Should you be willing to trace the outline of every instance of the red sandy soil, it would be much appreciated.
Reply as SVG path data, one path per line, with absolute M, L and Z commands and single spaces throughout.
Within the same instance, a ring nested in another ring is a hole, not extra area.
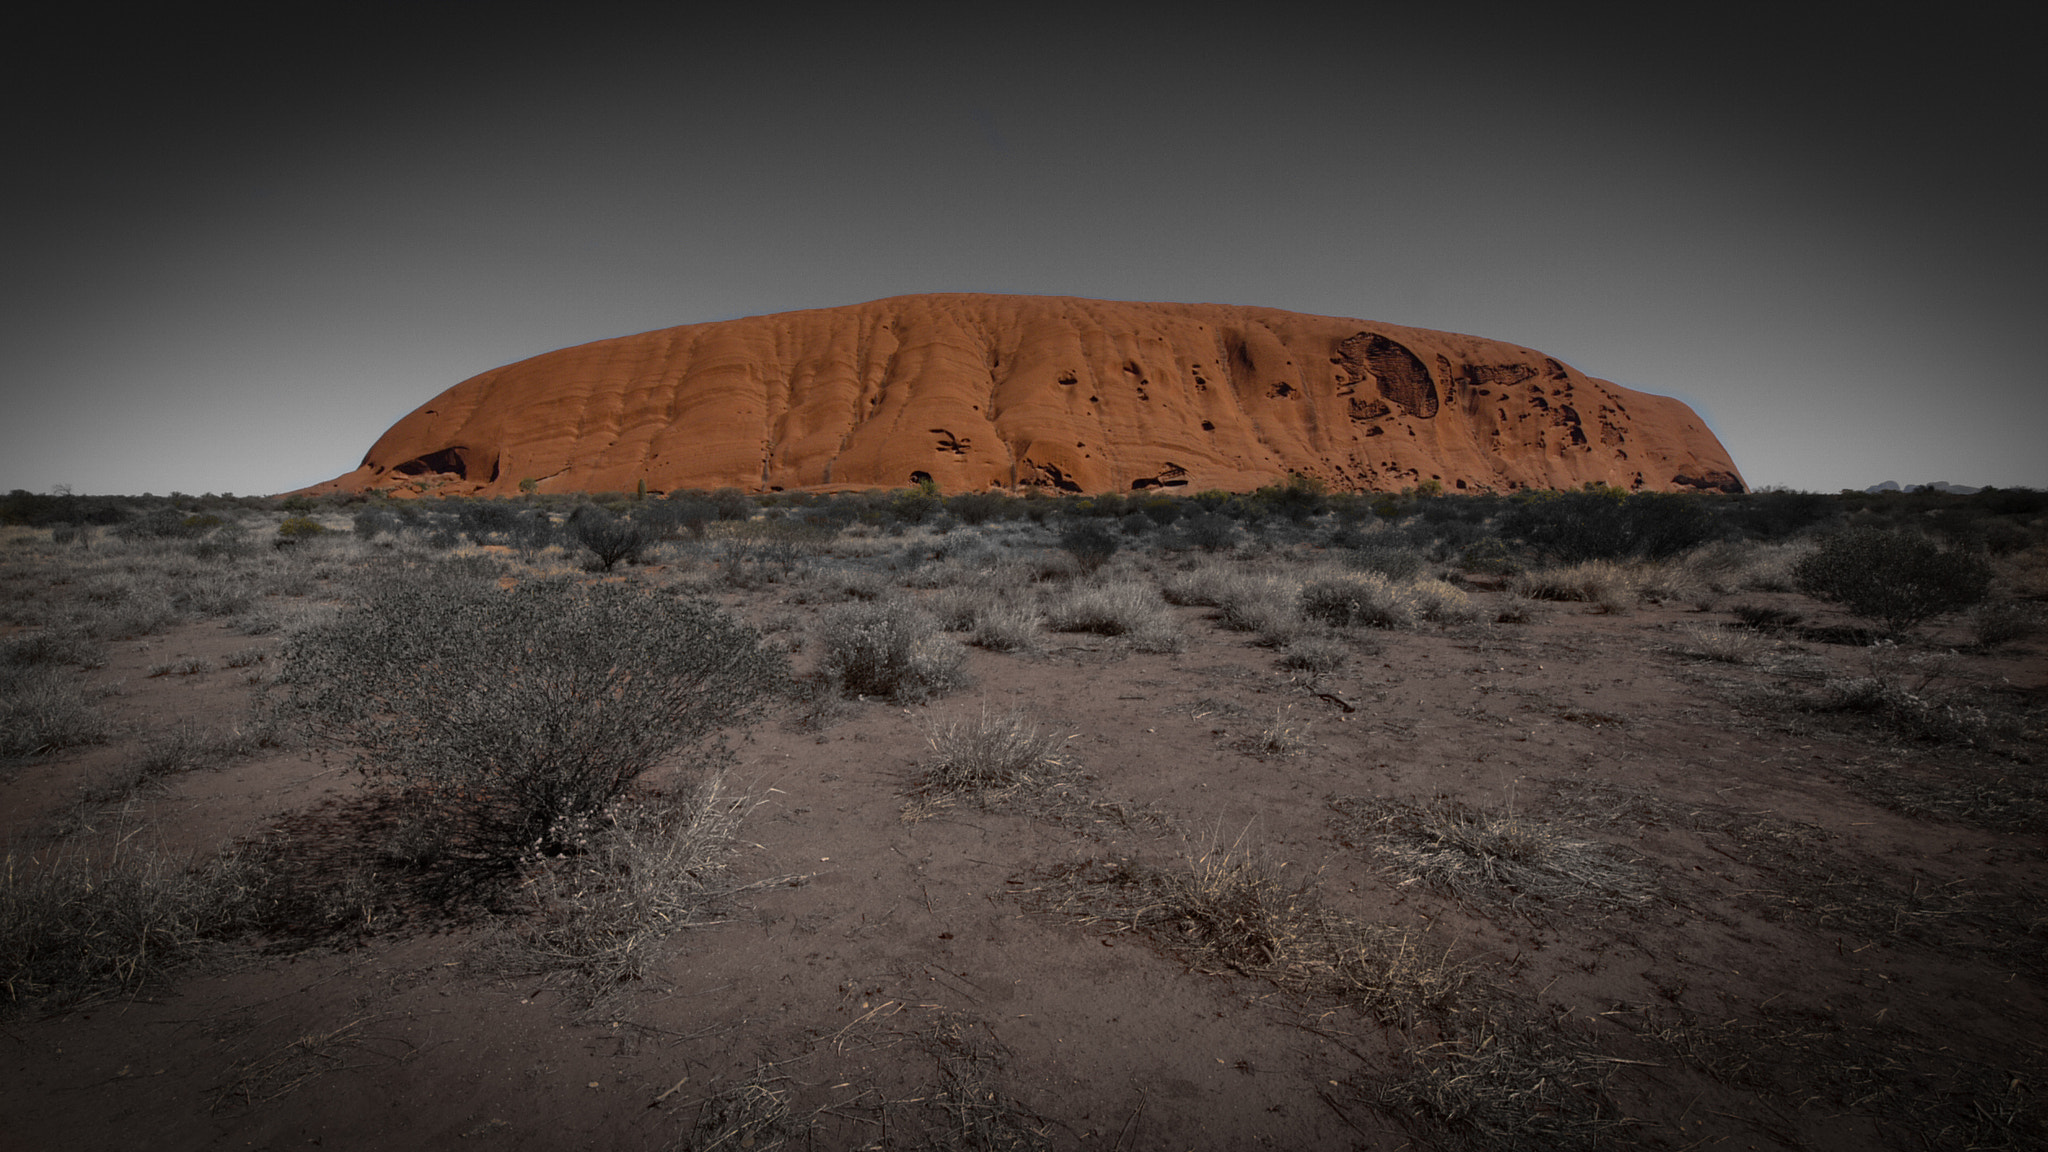
M 1640 490 L 1745 490 L 1733 461 L 1701 419 L 1683 403 L 1592 378 L 1537 351 L 1504 342 L 1419 328 L 1231 305 L 1130 303 L 1076 298 L 935 294 L 665 329 L 559 350 L 474 376 L 428 401 L 384 433 L 354 472 L 308 490 L 510 496 L 527 484 L 539 492 L 665 490 L 735 486 L 753 491 L 837 487 L 902 487 L 927 477 L 948 493 L 1024 486 L 1089 493 L 1151 487 L 1250 489 L 1301 472 L 1340 490 L 1393 490 L 1437 480 L 1448 490 L 1571 489 L 1592 481 Z
M 1186 848 L 1242 842 L 1285 876 L 1317 874 L 1326 903 L 1351 917 L 1413 928 L 1427 944 L 1504 981 L 1557 1031 L 1593 1045 L 1617 1147 L 1848 1150 L 1958 1146 L 1948 1114 L 1899 1101 L 2016 1110 L 2009 1147 L 2043 1147 L 2040 895 L 2048 867 L 2039 835 L 1902 815 L 1849 788 L 1850 774 L 1878 767 L 1934 781 L 1969 772 L 2038 773 L 2039 766 L 1912 742 L 1755 703 L 1805 686 L 1760 668 L 1698 663 L 1671 653 L 1682 624 L 1719 625 L 1726 614 L 1649 604 L 1615 616 L 1568 604 L 1531 623 L 1358 634 L 1350 667 L 1312 684 L 1192 607 L 1184 653 L 1136 654 L 1108 637 L 1049 635 L 1040 655 L 972 654 L 974 688 L 917 708 L 865 701 L 819 732 L 773 723 L 746 733 L 732 780 L 759 801 L 740 830 L 742 876 L 804 878 L 752 894 L 730 922 L 673 935 L 656 973 L 590 1020 L 537 980 L 490 976 L 477 959 L 489 925 L 368 935 L 352 947 L 237 954 L 153 994 L 8 1022 L 0 1033 L 0 1146 L 9 1149 L 651 1149 L 681 1146 L 711 1099 L 757 1075 L 814 1125 L 789 1148 L 910 1147 L 944 1132 L 931 1108 L 951 1069 L 974 1068 L 1062 1148 L 1170 1149 L 1458 1147 L 1458 1129 L 1409 1109 L 1374 1107 L 1360 1087 L 1435 1039 L 1430 1026 L 1391 1027 L 1244 973 L 1208 974 L 1149 938 L 1048 912 L 1032 895 L 1055 866 L 1129 856 L 1171 866 Z M 1661 895 L 1641 910 L 1471 907 L 1382 869 L 1369 844 L 1341 831 L 1329 798 L 1456 798 L 1616 846 L 1655 876 Z M 925 749 L 922 722 L 1015 705 L 1040 725 L 1070 733 L 1092 798 L 1152 807 L 1171 823 L 1081 826 L 960 806 L 906 822 L 906 794 Z M 264 644 L 209 622 L 115 649 L 100 671 L 132 736 L 110 746 L 28 762 L 0 787 L 12 852 L 33 851 L 79 787 L 171 722 L 236 723 L 256 691 L 240 670 L 148 678 L 150 665 Z M 203 852 L 359 794 L 343 759 L 293 751 L 179 777 L 127 819 L 169 852 Z M 1967 929 L 1871 933 L 1827 912 L 1872 886 L 2017 901 L 2034 923 L 2032 941 L 2003 952 Z M 1972 678 L 2040 696 L 2048 671 L 2040 646 L 1967 659 Z M 802 630 L 816 611 L 774 587 L 725 599 L 753 618 Z M 1264 759 L 1238 746 L 1281 714 L 1308 726 L 1307 751 Z M 1678 1052 L 1641 1034 L 1677 1022 L 1735 1028 L 1728 1047 Z M 1789 640 L 1802 675 L 1854 671 L 1859 649 Z M 1803 858 L 1841 882 L 1804 890 L 1784 877 Z M 1791 594 L 1745 597 L 1815 613 Z M 1941 1095 L 1960 1072 L 1981 1096 Z M 1748 840 L 1724 831 L 1745 820 L 1768 833 Z M 1489 617 L 1499 594 L 1472 592 Z

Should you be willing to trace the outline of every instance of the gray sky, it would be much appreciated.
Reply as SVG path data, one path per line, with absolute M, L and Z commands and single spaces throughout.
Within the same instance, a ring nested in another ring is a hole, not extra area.
M 300 6 L 253 22 L 239 9 L 163 5 L 155 16 L 5 27 L 7 137 L 0 489 L 277 493 L 345 473 L 390 423 L 466 376 L 558 347 L 660 327 L 935 290 L 1250 304 L 1472 333 L 1538 348 L 1592 375 L 1685 400 L 1707 418 L 1751 483 L 1826 491 L 1886 481 L 2048 486 L 2048 359 L 2034 352 L 2048 308 L 2042 75 L 2022 8 L 1965 7 L 1935 22 L 1780 5 L 1625 19 L 1554 6 L 1325 9 L 1020 5 L 1001 14 L 862 6 L 834 16 L 648 16 L 632 8 Z

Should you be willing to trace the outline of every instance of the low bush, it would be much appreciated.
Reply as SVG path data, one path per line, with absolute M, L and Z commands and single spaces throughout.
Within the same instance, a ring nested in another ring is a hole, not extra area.
M 942 634 L 938 619 L 904 600 L 885 600 L 846 606 L 826 614 L 821 621 L 818 638 L 823 651 L 817 674 L 845 695 L 877 696 L 905 702 L 918 702 L 964 685 L 965 649 Z
M 75 852 L 47 862 L 8 856 L 0 869 L 0 1011 L 18 1011 L 31 1005 L 63 1005 L 109 994 L 140 992 L 161 984 L 171 971 L 197 957 L 209 939 L 231 934 L 241 919 L 241 889 L 230 861 L 190 867 L 161 856 L 118 846 L 109 857 L 96 858 Z
M 1115 531 L 1098 520 L 1089 519 L 1070 522 L 1060 533 L 1060 548 L 1071 556 L 1084 572 L 1096 571 L 1109 561 L 1119 549 L 1121 543 Z
M 1853 528 L 1825 539 L 1817 549 L 1793 566 L 1793 578 L 1799 591 L 1813 598 L 1838 604 L 1850 614 L 1877 622 L 1894 633 L 1905 632 L 1930 619 L 1973 606 L 1985 599 L 1990 587 L 1990 567 L 1981 557 L 1967 552 L 1946 551 L 1917 532 Z
M 1201 512 L 1181 518 L 1176 526 L 1176 536 L 1179 543 L 1186 547 L 1197 548 L 1211 553 L 1226 551 L 1236 546 L 1241 537 L 1240 528 L 1230 516 L 1216 512 Z
M 1440 624 L 1463 624 L 1476 620 L 1479 614 L 1467 594 L 1460 589 L 1444 581 L 1432 578 L 1408 581 L 1406 591 L 1417 612 L 1423 619 Z
M 1589 561 L 1572 565 L 1526 572 L 1509 579 L 1507 589 L 1513 594 L 1531 599 L 1590 604 L 1604 613 L 1624 613 L 1636 603 L 1640 590 L 1640 578 L 1632 569 L 1610 561 Z
M 1351 847 L 1372 847 L 1389 870 L 1422 880 L 1440 892 L 1469 903 L 1513 906 L 1528 914 L 1547 904 L 1617 909 L 1641 906 L 1656 893 L 1652 874 L 1609 845 L 1577 838 L 1509 808 L 1476 808 L 1454 800 L 1407 801 L 1388 797 L 1346 796 L 1329 802 L 1339 817 L 1339 842 Z
M 1427 557 L 1419 551 L 1400 545 L 1370 542 L 1349 549 L 1347 559 L 1350 566 L 1361 571 L 1376 572 L 1393 580 L 1409 580 L 1420 576 L 1427 565 Z
M 1956 673 L 1955 653 L 1909 652 L 1890 641 L 1880 641 L 1867 648 L 1864 675 L 1827 680 L 1820 692 L 1802 702 L 1806 708 L 1814 712 L 1858 714 L 1910 739 L 1966 745 L 1994 742 L 2003 726 L 1962 683 Z
M 1708 628 L 1688 626 L 1681 630 L 1683 639 L 1672 647 L 1678 654 L 1704 660 L 1737 665 L 1754 665 L 1766 661 L 1777 649 L 1777 644 L 1762 633 L 1749 628 Z
M 1122 581 L 1094 587 L 1075 588 L 1056 598 L 1048 606 L 1048 625 L 1057 631 L 1091 633 L 1109 636 L 1122 636 L 1157 628 L 1170 621 L 1165 605 L 1151 586 L 1133 581 Z
M 279 526 L 276 532 L 278 542 L 282 544 L 293 543 L 325 534 L 327 529 L 317 521 L 305 515 L 294 515 L 284 520 Z
M 637 562 L 646 548 L 654 542 L 654 533 L 643 525 L 611 514 L 594 506 L 584 506 L 573 515 L 568 524 L 568 531 L 580 545 L 591 553 L 593 566 L 601 572 L 610 573 L 620 562 Z
M 975 646 L 997 651 L 1029 651 L 1038 647 L 1038 635 L 1045 618 L 1029 605 L 1015 602 L 1002 602 L 977 613 L 970 628 L 968 642 Z
M 0 639 L 0 675 L 7 669 L 44 665 L 71 665 L 81 667 L 99 667 L 105 663 L 106 650 L 104 645 L 80 631 L 62 628 L 45 628 Z
M 1347 578 L 1314 581 L 1304 586 L 1300 594 L 1300 612 L 1309 618 L 1337 627 L 1359 627 L 1394 628 L 1412 624 L 1417 612 L 1416 606 L 1396 582 L 1376 572 L 1362 572 Z
M 322 734 L 350 746 L 360 770 L 376 784 L 433 804 L 450 845 L 499 861 L 553 837 L 560 822 L 594 813 L 651 767 L 680 759 L 710 759 L 717 729 L 746 721 L 787 676 L 783 659 L 763 646 L 757 633 L 712 605 L 634 586 L 540 580 L 501 590 L 484 582 L 388 582 L 327 624 L 308 628 L 285 645 L 278 682 L 284 708 Z
M 257 553 L 257 545 L 247 530 L 237 523 L 227 523 L 191 545 L 191 554 L 197 559 L 213 561 L 236 561 L 249 559 Z
M 2044 614 L 2040 606 L 2014 601 L 1981 604 L 1973 615 L 1972 622 L 1976 644 L 1981 650 L 1990 651 L 2031 638 L 2042 631 Z
M 1732 606 L 1728 611 L 1748 629 L 1772 629 L 1790 627 L 1798 624 L 1805 618 L 1802 614 L 1774 606 L 1751 603 L 1740 603 Z
M 382 534 L 396 533 L 403 523 L 392 513 L 379 509 L 365 509 L 355 513 L 351 519 L 351 529 L 356 536 L 364 540 L 371 540 Z
M 18 759 L 81 746 L 103 743 L 112 735 L 112 725 L 86 695 L 74 678 L 46 669 L 36 669 L 0 668 L 0 760 Z
M 1502 520 L 1502 534 L 1519 540 L 1564 563 L 1635 558 L 1657 559 L 1672 556 L 1712 539 L 1719 529 L 1699 497 L 1689 494 L 1633 493 L 1610 488 L 1572 492 L 1534 494 L 1519 500 Z
M 1315 675 L 1333 673 L 1343 668 L 1350 660 L 1350 647 L 1341 641 L 1325 636 L 1302 636 L 1287 644 L 1280 658 L 1281 665 L 1286 668 Z
M 1480 537 L 1460 551 L 1454 563 L 1459 570 L 1477 575 L 1510 576 L 1522 571 L 1524 566 L 1521 559 L 1497 536 L 1488 535 Z

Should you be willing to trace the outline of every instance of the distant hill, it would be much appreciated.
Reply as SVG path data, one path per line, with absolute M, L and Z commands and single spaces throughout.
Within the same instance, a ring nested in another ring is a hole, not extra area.
M 1922 485 L 1910 485 L 1902 486 L 1894 481 L 1887 481 L 1865 488 L 1866 493 L 1875 494 L 1887 492 L 1914 492 L 1928 490 L 1958 495 L 1971 495 L 1983 491 L 1981 487 L 1955 485 L 1940 481 Z

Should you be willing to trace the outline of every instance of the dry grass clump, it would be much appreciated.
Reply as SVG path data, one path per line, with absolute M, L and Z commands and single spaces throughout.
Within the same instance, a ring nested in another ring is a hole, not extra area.
M 794 1089 L 770 1087 L 787 1079 L 767 1076 L 765 1071 L 705 1099 L 690 1133 L 676 1146 L 689 1152 L 772 1152 L 808 1135 L 811 1123 L 795 1118 L 791 1102 L 795 1094 Z
M 101 642 L 77 629 L 56 627 L 40 629 L 0 639 L 0 676 L 12 670 L 43 666 L 73 666 L 83 668 L 96 668 L 105 665 L 107 647 Z
M 210 731 L 190 723 L 180 723 L 148 741 L 141 753 L 112 771 L 82 787 L 76 804 L 60 819 L 54 832 L 60 837 L 91 831 L 101 816 L 141 794 L 160 789 L 166 778 L 202 769 L 216 769 L 268 747 L 277 747 L 285 740 L 282 732 L 267 719 L 243 728 Z
M 1678 654 L 1697 659 L 1744 666 L 1766 663 L 1779 648 L 1779 643 L 1758 631 L 1747 628 L 1706 628 L 1687 624 L 1681 628 L 1682 639 L 1669 649 Z
M 1300 573 L 1263 570 L 1212 559 L 1189 571 L 1169 575 L 1164 589 L 1167 599 L 1174 603 L 1216 607 L 1216 620 L 1227 629 L 1258 634 L 1261 643 L 1281 648 L 1302 634 L 1309 624 L 1301 612 L 1299 598 L 1304 576 Z
M 1032 651 L 1038 647 L 1039 632 L 1047 620 L 1030 593 L 1021 586 L 984 586 L 946 589 L 927 601 L 943 627 L 950 631 L 968 633 L 967 643 L 996 651 Z
M 914 703 L 954 690 L 966 684 L 964 648 L 942 634 L 938 618 L 905 600 L 889 599 L 865 604 L 855 604 L 827 613 L 820 622 L 818 640 L 824 652 L 817 672 L 846 695 L 874 696 Z
M 499 964 L 508 971 L 544 975 L 584 1010 L 597 1007 L 626 984 L 643 979 L 658 942 L 676 931 L 723 922 L 714 911 L 742 890 L 790 882 L 788 877 L 735 886 L 726 880 L 734 833 L 752 804 L 750 797 L 726 793 L 723 773 L 712 772 L 672 800 L 642 796 L 623 797 L 569 831 L 554 854 L 530 856 L 519 898 L 527 918 L 510 927 L 509 945 L 498 952 Z
M 1075 763 L 1067 747 L 1072 737 L 1038 730 L 1017 707 L 1003 713 L 992 713 L 984 702 L 977 716 L 968 719 L 932 720 L 925 734 L 930 753 L 923 764 L 913 794 L 928 807 L 959 796 L 985 807 L 997 805 L 1010 796 L 1023 791 L 1041 791 L 1070 782 L 1075 775 Z
M 1680 561 L 1644 562 L 1635 569 L 1639 579 L 1638 596 L 1653 604 L 1677 603 L 1690 605 L 1700 611 L 1711 611 L 1718 603 L 1719 594 L 1705 581 Z
M 1325 635 L 1307 635 L 1298 637 L 1287 644 L 1280 657 L 1282 667 L 1315 675 L 1323 675 L 1341 670 L 1351 659 L 1351 647 L 1342 641 Z
M 6 856 L 0 878 L 0 1012 L 21 1011 L 33 1005 L 58 1006 L 159 987 L 172 971 L 198 957 L 209 942 L 230 934 L 245 920 L 245 885 L 230 857 L 194 867 L 133 846 L 124 837 L 102 856 L 67 850 L 45 859 Z
M 1995 830 L 2037 834 L 2048 833 L 2048 779 L 2028 766 L 1991 764 L 1945 767 L 1936 774 L 1904 774 L 1885 767 L 1848 768 L 1844 773 L 1852 790 L 1885 807 L 1909 816 L 1950 820 Z
M 1309 734 L 1314 723 L 1294 714 L 1292 704 L 1277 709 L 1272 721 L 1238 742 L 1239 749 L 1252 755 L 1264 758 L 1278 758 L 1294 756 L 1307 751 L 1314 744 Z
M 1649 579 L 1661 598 L 1690 600 L 1703 594 L 1730 595 L 1747 591 L 1793 591 L 1792 567 L 1811 547 L 1800 542 L 1715 541 L 1652 566 Z
M 1696 582 L 1714 594 L 1726 595 L 1749 591 L 1788 592 L 1794 590 L 1792 566 L 1812 548 L 1810 544 L 1797 539 L 1770 543 L 1754 541 L 1718 541 L 1706 544 L 1664 562 L 1666 568 L 1680 570 L 1684 575 L 1667 578 L 1681 582 Z
M 1548 604 L 1510 591 L 1500 599 L 1496 612 L 1495 623 L 1526 624 L 1538 622 L 1548 618 L 1552 611 Z
M 969 632 L 968 643 L 988 650 L 1010 652 L 1029 652 L 1038 648 L 1040 631 L 1045 622 L 1044 617 L 1028 603 L 1006 602 L 990 606 L 976 615 Z
M 1504 906 L 1528 912 L 1530 903 L 1618 910 L 1642 906 L 1657 892 L 1650 871 L 1625 859 L 1610 845 L 1568 836 L 1513 808 L 1476 808 L 1454 800 L 1438 799 L 1420 803 L 1389 798 L 1352 796 L 1334 799 L 1329 804 L 1339 815 L 1339 840 L 1351 847 L 1370 845 L 1391 871 L 1428 884 L 1434 890 L 1469 904 Z
M 1739 603 L 1729 607 L 1729 612 L 1746 627 L 1753 630 L 1766 631 L 1792 627 L 1805 619 L 1802 613 L 1771 605 L 1752 603 Z
M 1360 1096 L 1397 1114 L 1423 1114 L 1482 1147 L 1516 1149 L 1588 1147 L 1623 1121 L 1600 1093 L 1602 1074 L 1613 1065 L 1583 1040 L 1507 999 L 1505 991 L 1406 930 L 1357 922 L 1321 904 L 1313 875 L 1289 882 L 1239 844 L 1211 846 L 1170 870 L 1128 859 L 1089 860 L 1052 869 L 1031 893 L 1041 907 L 1113 930 L 1143 934 L 1199 972 L 1254 976 L 1315 1002 L 1344 1006 L 1389 1025 L 1430 1024 L 1443 1039 L 1409 1053 L 1406 1067 L 1393 1074 L 1365 1078 Z
M 884 598 L 890 592 L 890 582 L 883 574 L 867 568 L 851 568 L 835 566 L 824 571 L 797 589 L 791 599 L 797 603 L 856 601 L 871 602 Z
M 0 761 L 23 759 L 69 748 L 104 743 L 113 735 L 113 725 L 90 700 L 83 685 L 73 676 L 48 669 L 0 667 Z
M 1162 582 L 1162 594 L 1169 603 L 1187 606 L 1220 607 L 1236 602 L 1270 599 L 1273 588 L 1271 577 L 1254 571 L 1243 564 L 1211 559 L 1168 574 Z
M 1608 1136 L 1633 1123 L 1608 1101 L 1603 1090 L 1615 1063 L 1578 1034 L 1548 1021 L 1488 1017 L 1444 1039 L 1409 1052 L 1400 1072 L 1363 1078 L 1360 1094 L 1373 1105 L 1395 1116 L 1425 1118 L 1448 1128 L 1465 1146 L 1507 1152 L 1544 1152 L 1611 1147 Z
M 1097 586 L 1074 586 L 1053 597 L 1046 607 L 1048 626 L 1060 632 L 1082 632 L 1127 638 L 1141 651 L 1174 652 L 1185 648 L 1186 638 L 1154 587 L 1137 581 L 1119 581 Z
M 1510 578 L 1506 587 L 1510 593 L 1531 599 L 1589 604 L 1599 611 L 1612 614 L 1629 611 L 1639 599 L 1642 586 L 1641 575 L 1629 567 L 1612 561 L 1596 560 L 1566 566 L 1541 569 L 1522 573 Z
M 933 1031 L 920 1036 L 921 1046 L 937 1065 L 939 1081 L 921 1102 L 940 1119 L 917 1148 L 975 1149 L 990 1152 L 1042 1152 L 1053 1147 L 1052 1122 L 1027 1108 L 1003 1091 L 1000 1081 L 1009 1053 L 992 1031 L 955 1013 L 944 1013 Z
M 1439 624 L 1459 624 L 1470 623 L 1478 618 L 1479 613 L 1465 592 L 1453 585 L 1440 579 L 1424 577 L 1408 582 L 1407 593 L 1421 618 Z
M 1323 1001 L 1341 1004 L 1385 1022 L 1402 1024 L 1447 1016 L 1478 990 L 1476 973 L 1445 955 L 1425 949 L 1419 937 L 1406 929 L 1360 923 L 1323 905 L 1314 874 L 1289 882 L 1239 842 L 1191 853 L 1179 867 L 1163 868 L 1129 859 L 1089 860 L 1055 867 L 1031 893 L 1042 907 L 1109 930 L 1142 934 L 1202 973 L 1252 975 Z
M 1700 835 L 1721 855 L 1755 870 L 1756 878 L 1738 895 L 1768 919 L 1790 919 L 1822 930 L 1850 933 L 1867 940 L 1916 943 L 1955 955 L 1971 948 L 1992 955 L 1999 964 L 2040 972 L 2048 962 L 2038 943 L 2048 925 L 2027 894 L 1971 891 L 1958 883 L 1930 884 L 1917 878 L 1905 885 L 1883 862 L 1851 856 L 1832 847 L 1833 835 L 1817 825 L 1717 805 L 1681 804 L 1641 791 L 1585 781 L 1558 782 L 1551 807 L 1576 819 L 1680 827 Z
M 1299 609 L 1303 616 L 1336 627 L 1398 628 L 1412 624 L 1418 614 L 1418 607 L 1410 587 L 1377 572 L 1362 571 L 1331 579 L 1314 580 L 1303 585 L 1299 593 Z

